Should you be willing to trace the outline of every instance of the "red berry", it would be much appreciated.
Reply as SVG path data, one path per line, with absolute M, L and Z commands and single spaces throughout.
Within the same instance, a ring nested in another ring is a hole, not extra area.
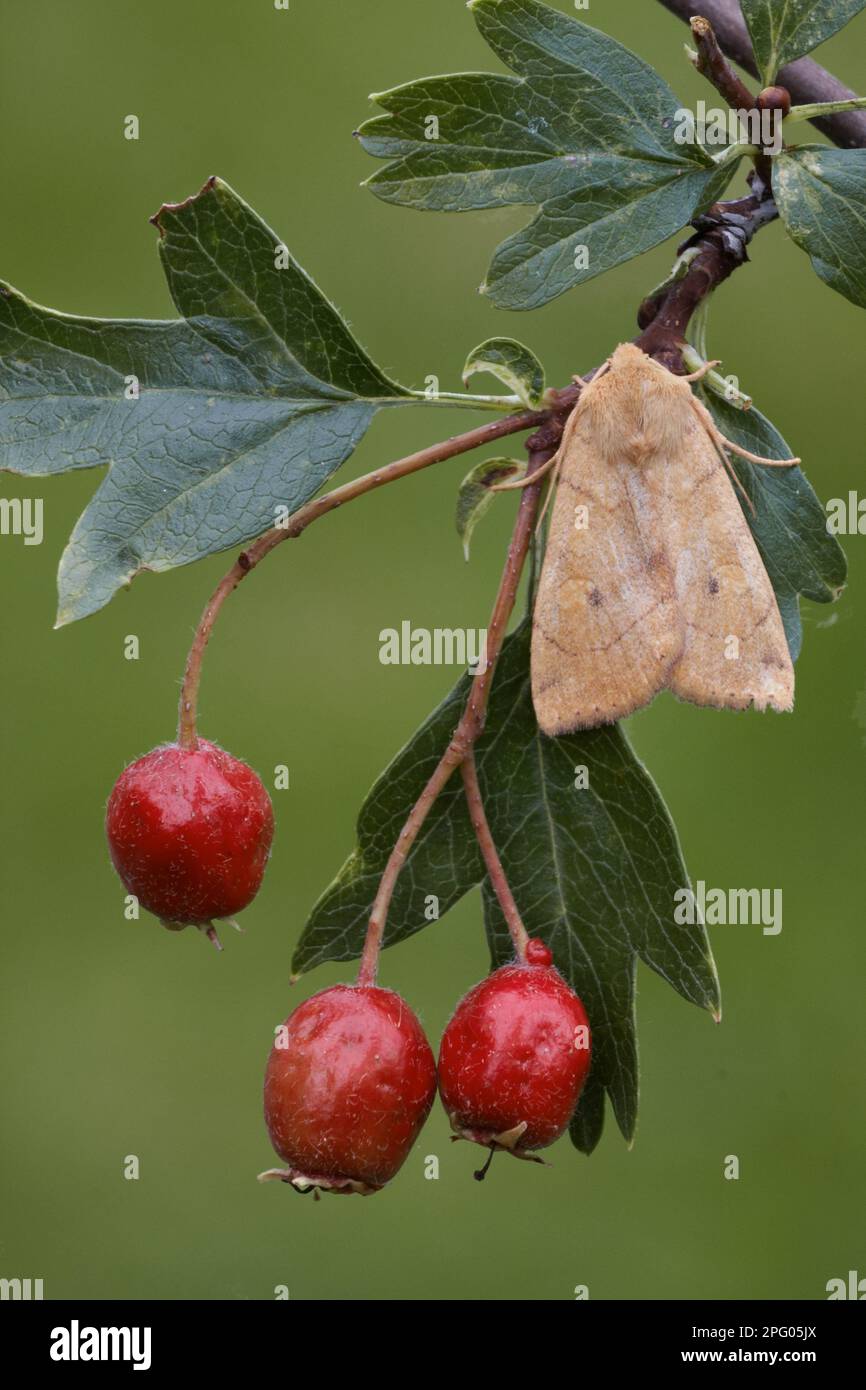
M 495 1150 L 502 1149 L 524 1158 L 534 1157 L 531 1151 L 549 1146 L 567 1129 L 591 1063 L 588 1019 L 580 999 L 553 967 L 550 950 L 538 939 L 529 942 L 525 961 L 501 967 L 470 991 L 460 1002 L 443 1035 L 439 1060 L 439 1090 L 455 1134 Z
M 112 861 L 125 887 L 138 898 L 140 903 L 173 930 L 192 924 L 213 933 L 212 920 L 232 917 L 251 902 L 261 883 L 273 835 L 273 811 L 267 791 L 253 769 L 210 742 L 200 739 L 194 749 L 185 749 L 175 743 L 156 748 L 124 769 L 107 802 L 106 829 Z
M 279 1178 L 303 1192 L 319 1188 L 340 1193 L 371 1194 L 393 1178 L 405 1160 L 430 1111 L 437 1087 L 434 1058 L 418 1019 L 398 994 L 381 988 L 337 985 L 314 995 L 292 1012 L 279 1032 L 267 1064 L 264 1091 L 265 1119 L 273 1146 L 289 1166 L 287 1170 L 270 1170 L 260 1178 Z

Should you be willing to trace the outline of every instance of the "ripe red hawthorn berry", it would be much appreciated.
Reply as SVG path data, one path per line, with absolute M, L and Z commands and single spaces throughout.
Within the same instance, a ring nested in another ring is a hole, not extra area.
M 553 966 L 551 952 L 541 940 L 533 939 L 527 944 L 525 960 L 499 968 L 470 991 L 458 1005 L 443 1035 L 438 1066 L 440 1095 L 456 1136 L 489 1147 L 492 1154 L 500 1149 L 521 1158 L 543 1162 L 532 1151 L 547 1147 L 565 1131 L 573 1114 L 590 1065 L 591 1048 L 588 1020 L 582 1002 Z M 486 1166 L 476 1177 L 484 1177 Z
M 378 987 L 338 985 L 315 994 L 291 1013 L 278 1033 L 267 1064 L 264 1089 L 265 1120 L 274 1149 L 289 1166 L 260 1174 L 260 1180 L 280 1179 L 300 1191 L 371 1194 L 388 1182 L 403 1164 L 428 1115 L 437 1089 L 434 1057 L 417 1017 L 398 994 Z
M 131 764 L 119 777 L 108 801 L 106 830 L 112 862 L 127 890 L 170 929 L 179 930 L 188 925 L 198 926 L 220 947 L 212 921 L 231 918 L 251 902 L 261 883 L 273 836 L 273 809 L 265 787 L 252 769 L 212 743 L 199 739 L 191 750 L 174 743 L 158 747 Z

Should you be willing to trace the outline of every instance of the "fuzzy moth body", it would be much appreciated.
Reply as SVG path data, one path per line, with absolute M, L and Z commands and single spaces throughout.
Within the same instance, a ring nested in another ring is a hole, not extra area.
M 632 344 L 618 346 L 608 365 L 585 387 L 565 429 L 557 461 L 558 484 L 534 610 L 531 663 L 533 700 L 540 728 L 552 736 L 611 722 L 633 713 L 666 687 L 685 701 L 722 708 L 792 709 L 794 674 L 776 597 L 730 479 L 712 422 L 684 379 L 675 376 Z

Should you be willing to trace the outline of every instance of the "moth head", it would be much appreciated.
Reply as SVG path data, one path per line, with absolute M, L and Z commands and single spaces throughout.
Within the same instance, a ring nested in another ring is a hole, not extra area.
M 681 446 L 683 434 L 691 423 L 690 387 L 632 344 L 623 344 L 616 348 L 609 361 L 607 371 L 593 382 L 594 390 L 587 390 L 582 401 L 597 448 L 611 461 L 624 461 L 640 466 L 659 456 L 668 455 Z

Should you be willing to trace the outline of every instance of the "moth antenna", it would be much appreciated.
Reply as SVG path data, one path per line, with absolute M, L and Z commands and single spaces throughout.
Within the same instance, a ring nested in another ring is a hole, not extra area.
M 678 379 L 685 382 L 695 382 L 700 380 L 716 366 L 721 365 L 723 359 L 715 359 L 710 361 L 704 362 L 700 368 L 688 375 L 681 376 Z
M 491 486 L 490 491 L 494 492 L 520 489 L 538 481 L 551 469 L 557 465 L 573 429 L 580 397 L 567 418 L 557 452 L 543 465 L 533 473 L 511 482 L 502 483 Z M 584 388 L 591 383 L 578 376 L 574 376 L 573 381 Z M 609 368 L 609 361 L 600 370 L 592 380 L 594 381 Z
M 536 530 L 540 530 L 551 501 L 555 493 L 565 454 L 570 443 L 571 436 L 577 426 L 578 413 L 576 405 L 566 421 L 558 450 L 545 467 L 554 467 L 554 472 L 537 525 Z M 608 369 L 609 362 L 602 369 L 602 373 Z
M 554 471 L 536 527 L 536 534 L 540 531 L 552 499 L 555 494 L 564 457 L 577 422 L 578 411 L 576 406 L 567 419 L 563 432 L 558 450 L 548 462 L 544 469 L 553 467 Z M 607 370 L 609 363 L 601 370 Z
M 562 456 L 560 450 L 551 462 L 555 462 L 555 468 L 553 472 L 542 509 L 535 529 L 537 534 L 541 532 L 542 526 L 552 499 L 555 494 L 558 483 L 562 462 Z

